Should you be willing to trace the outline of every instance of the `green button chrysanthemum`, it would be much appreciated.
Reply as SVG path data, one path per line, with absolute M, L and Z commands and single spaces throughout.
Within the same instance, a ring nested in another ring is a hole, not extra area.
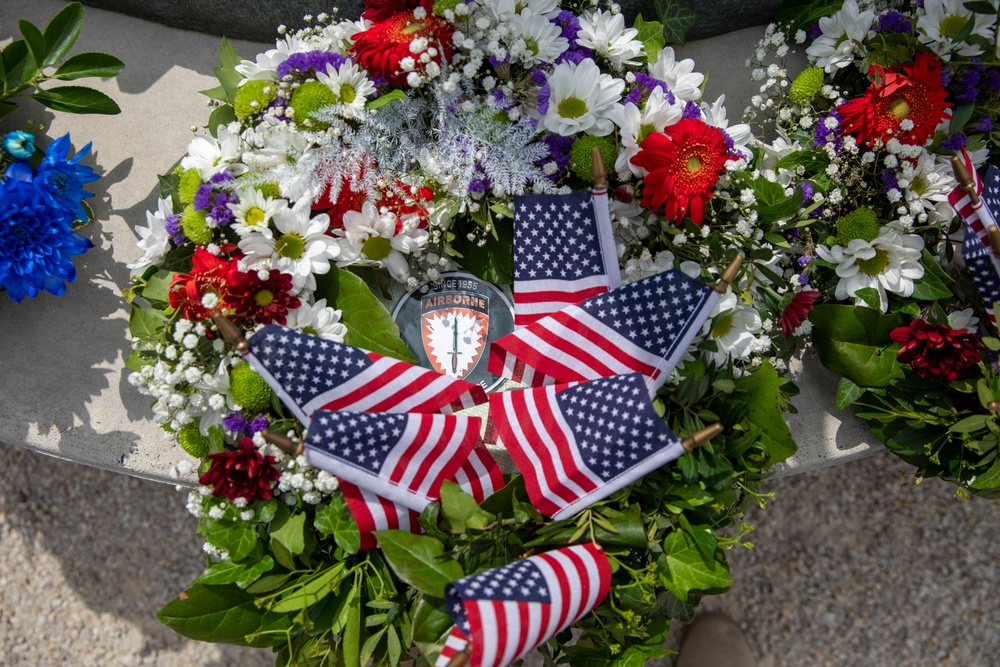
M 199 170 L 194 168 L 191 168 L 181 171 L 178 186 L 178 197 L 181 203 L 190 205 L 193 201 L 198 189 L 202 184 L 201 175 Z
M 196 210 L 189 204 L 184 210 L 181 215 L 181 227 L 187 237 L 196 244 L 203 245 L 210 243 L 213 239 L 213 231 L 207 226 L 206 217 L 206 212 Z
M 881 227 L 873 210 L 869 208 L 859 208 L 842 217 L 837 223 L 837 240 L 840 245 L 847 246 L 853 239 L 860 239 L 870 242 L 878 237 Z
M 333 105 L 338 102 L 338 98 L 329 87 L 318 81 L 307 81 L 293 92 L 289 107 L 292 113 L 292 118 L 295 124 L 307 129 L 320 130 L 328 128 L 329 123 L 315 119 L 312 114 L 324 107 Z
M 597 147 L 600 152 L 606 166 L 615 164 L 616 152 L 613 140 L 609 137 L 599 137 L 584 135 L 575 140 L 570 150 L 570 161 L 569 165 L 572 172 L 580 178 L 587 181 L 591 180 L 593 159 L 592 154 L 592 148 Z
M 201 434 L 199 428 L 199 420 L 195 419 L 192 423 L 185 425 L 177 434 L 178 441 L 180 445 L 185 452 L 193 457 L 200 459 L 205 457 L 209 452 L 209 439 Z
M 264 110 L 275 100 L 277 88 L 275 82 L 264 80 L 246 80 L 237 90 L 234 101 L 234 109 L 237 119 L 243 120 Z
M 230 370 L 230 395 L 235 403 L 250 412 L 262 412 L 270 406 L 273 393 L 263 378 L 252 369 L 248 363 L 241 363 Z
M 819 67 L 809 67 L 800 73 L 793 81 L 789 90 L 789 98 L 795 103 L 801 105 L 808 104 L 817 94 L 823 86 L 824 70 Z

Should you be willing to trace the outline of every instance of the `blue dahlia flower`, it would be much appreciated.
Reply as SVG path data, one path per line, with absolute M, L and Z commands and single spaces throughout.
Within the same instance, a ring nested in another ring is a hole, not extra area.
M 75 268 L 70 258 L 84 252 L 93 245 L 89 240 L 71 231 L 74 220 L 73 212 L 63 207 L 45 190 L 39 187 L 37 181 L 13 178 L 9 167 L 0 189 L 0 287 L 4 288 L 15 302 L 19 302 L 25 297 L 35 297 L 40 290 L 44 289 L 56 295 L 63 295 L 66 290 L 65 281 L 73 282 L 76 278 Z
M 17 160 L 24 160 L 29 158 L 35 153 L 34 137 L 32 134 L 21 131 L 12 131 L 3 136 L 3 149 L 8 155 Z
M 59 205 L 64 207 L 78 220 L 86 222 L 90 220 L 82 204 L 82 200 L 95 196 L 82 188 L 84 184 L 98 180 L 99 176 L 88 166 L 79 164 L 80 160 L 90 151 L 90 142 L 72 158 L 67 160 L 71 140 L 67 134 L 49 144 L 45 157 L 35 172 L 34 182 L 52 196 Z

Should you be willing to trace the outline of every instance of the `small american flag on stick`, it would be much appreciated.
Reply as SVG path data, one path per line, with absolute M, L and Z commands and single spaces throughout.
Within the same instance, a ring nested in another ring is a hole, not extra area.
M 985 184 L 976 170 L 968 153 L 963 148 L 961 154 L 952 157 L 951 161 L 958 185 L 948 196 L 948 200 L 976 237 L 985 245 L 993 247 L 995 253 L 1000 254 L 1000 232 L 992 210 L 1000 210 L 1000 170 L 991 165 L 988 170 Z
M 962 254 L 968 274 L 973 278 L 981 301 L 995 330 L 997 329 L 997 315 L 993 304 L 1000 302 L 1000 262 L 989 247 L 983 245 L 972 230 L 967 226 L 962 248 Z
M 608 559 L 598 544 L 591 543 L 558 549 L 460 579 L 448 585 L 445 593 L 448 610 L 455 624 L 435 667 L 446 667 L 460 653 L 467 653 L 469 667 L 504 667 L 519 659 L 588 613 L 603 601 L 610 588 L 611 569 Z

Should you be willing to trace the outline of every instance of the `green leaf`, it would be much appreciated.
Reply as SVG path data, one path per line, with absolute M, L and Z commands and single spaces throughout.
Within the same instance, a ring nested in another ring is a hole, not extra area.
M 361 598 L 359 593 L 351 596 L 347 604 L 345 624 L 342 637 L 342 649 L 345 667 L 360 667 L 361 663 L 360 657 L 361 631 Z
M 729 589 L 732 581 L 725 559 L 717 553 L 710 557 L 706 557 L 702 554 L 693 537 L 684 531 L 672 530 L 664 540 L 662 547 L 664 553 L 656 560 L 660 566 L 657 573 L 664 586 L 681 601 L 687 600 L 689 592 L 693 590 L 712 592 L 721 592 Z
M 314 276 L 317 284 L 313 297 L 315 302 L 321 299 L 326 299 L 328 305 L 336 304 L 339 293 L 339 283 L 340 271 L 331 270 L 324 274 L 318 274 Z
M 365 109 L 367 110 L 378 109 L 395 100 L 400 99 L 405 99 L 406 95 L 404 91 L 399 89 L 395 89 L 372 100 L 365 103 Z
M 989 469 L 984 473 L 978 476 L 971 486 L 975 489 L 990 489 L 1000 487 L 1000 459 L 997 459 Z
M 651 63 L 656 62 L 659 52 L 665 45 L 664 29 L 663 24 L 657 21 L 645 21 L 640 13 L 633 22 L 633 27 L 638 30 L 638 34 L 635 38 L 643 43 L 644 51 L 646 55 L 647 61 Z
M 205 539 L 214 546 L 227 551 L 230 559 L 238 561 L 250 554 L 257 545 L 257 534 L 253 525 L 242 521 L 218 520 L 209 520 L 205 529 Z
M 290 588 L 270 610 L 277 613 L 299 612 L 313 606 L 324 599 L 338 587 L 346 574 L 346 567 L 344 562 L 338 562 L 323 570 L 303 585 Z
M 441 487 L 440 498 L 443 519 L 442 527 L 446 530 L 456 533 L 464 533 L 469 529 L 483 530 L 491 522 L 495 519 L 493 515 L 481 509 L 473 497 L 462 490 L 456 482 L 446 480 Z
M 163 329 L 166 325 L 167 319 L 161 311 L 152 308 L 136 306 L 134 303 L 131 309 L 129 320 L 129 331 L 131 336 L 140 338 L 142 340 L 149 340 L 158 339 Z
M 892 330 L 902 325 L 902 317 L 898 314 L 883 314 L 873 309 L 854 306 L 826 304 L 814 307 L 809 317 L 814 326 L 813 342 L 821 361 L 827 368 L 848 378 L 857 384 L 866 387 L 885 387 L 892 379 L 903 378 L 903 371 L 896 357 L 898 347 L 892 344 L 889 335 Z
M 142 289 L 141 294 L 144 299 L 162 302 L 168 302 L 169 287 L 176 273 L 168 270 L 160 269 L 149 279 L 145 287 Z
M 199 577 L 198 582 L 204 584 L 225 584 L 234 583 L 243 590 L 256 581 L 264 574 L 272 569 L 275 563 L 271 556 L 265 555 L 261 559 L 246 563 L 236 563 L 228 559 L 213 564 Z
M 778 160 L 775 164 L 775 169 L 785 169 L 794 170 L 800 165 L 804 167 L 807 172 L 812 173 L 819 173 L 824 171 L 830 162 L 829 156 L 824 152 L 816 150 L 799 150 L 791 153 Z
M 157 614 L 159 620 L 183 636 L 201 641 L 261 647 L 273 642 L 273 638 L 264 639 L 254 643 L 247 641 L 247 636 L 257 632 L 262 628 L 283 629 L 291 626 L 292 618 L 264 612 L 254 604 L 254 597 L 242 591 L 234 585 L 214 586 L 195 583 L 183 594 L 163 607 Z
M 772 364 L 766 360 L 751 374 L 742 376 L 737 383 L 737 393 L 744 402 L 747 410 L 746 415 L 750 423 L 761 430 L 760 439 L 769 455 L 769 462 L 773 463 L 783 461 L 796 452 L 797 448 L 780 406 L 780 395 L 781 379 Z
M 27 20 L 21 19 L 18 22 L 18 26 L 23 37 L 29 53 L 34 63 L 39 69 L 44 67 L 45 59 L 48 54 L 45 38 L 39 29 Z
M 963 5 L 966 10 L 976 13 L 991 15 L 996 15 L 996 8 L 989 2 L 982 0 L 978 1 L 966 2 Z
M 32 78 L 37 72 L 37 67 L 28 55 L 27 44 L 22 40 L 15 40 L 2 50 L 2 59 L 8 91 L 16 88 Z
M 399 330 L 386 309 L 359 277 L 344 269 L 330 268 L 339 272 L 339 292 L 335 306 L 342 311 L 341 322 L 349 329 L 344 342 L 367 350 L 415 364 L 417 361 L 400 337 Z
M 61 86 L 61 87 L 37 91 L 31 97 L 43 105 L 57 111 L 80 114 L 93 114 L 114 115 L 120 113 L 120 108 L 114 100 L 105 94 L 94 89 L 82 86 Z
M 241 58 L 234 48 L 224 36 L 220 45 L 220 66 L 212 69 L 226 93 L 226 97 L 225 101 L 230 104 L 234 103 L 237 89 L 239 84 L 243 78 L 234 68 L 241 63 Z
M 780 25 L 789 25 L 792 33 L 799 29 L 808 30 L 822 17 L 831 15 L 841 8 L 844 0 L 785 0 L 774 18 L 774 22 Z
M 757 203 L 758 217 L 759 222 L 763 224 L 769 224 L 780 219 L 791 217 L 797 213 L 803 202 L 803 194 L 801 189 L 796 189 L 791 197 L 786 196 L 783 187 L 779 184 L 762 177 L 754 180 L 752 186 Z
M 345 500 L 341 494 L 334 494 L 328 503 L 321 506 L 317 509 L 314 521 L 315 528 L 324 536 L 332 535 L 337 545 L 349 554 L 356 554 L 360 549 L 360 534 L 358 526 L 352 516 Z
M 464 268 L 483 280 L 499 285 L 513 283 L 513 221 L 505 218 L 494 218 L 493 225 L 498 238 L 487 236 L 485 245 L 480 247 L 477 242 L 468 240 L 467 234 L 478 228 L 474 223 L 456 221 L 455 238 L 451 246 L 462 255 L 457 259 Z
M 864 394 L 865 390 L 846 377 L 842 377 L 839 382 L 836 394 L 836 409 L 843 410 L 851 405 Z
M 953 281 L 938 263 L 930 252 L 925 249 L 922 253 L 921 263 L 925 270 L 924 276 L 919 280 L 915 281 L 914 285 L 913 298 L 928 301 L 943 299 L 950 299 L 953 295 L 948 286 Z
M 218 128 L 229 124 L 237 119 L 234 108 L 230 104 L 225 104 L 214 109 L 210 115 L 207 126 L 212 136 L 218 138 Z
M 68 59 L 57 69 L 52 78 L 62 80 L 71 80 L 89 77 L 96 77 L 107 78 L 117 76 L 124 68 L 124 63 L 116 57 L 103 53 L 89 52 L 75 55 Z
M 298 555 L 304 553 L 306 545 L 305 527 L 306 515 L 302 513 L 293 513 L 285 520 L 276 526 L 277 520 L 272 523 L 270 533 L 271 539 L 279 541 L 290 553 Z
M 698 16 L 684 0 L 654 0 L 654 5 L 659 19 L 663 24 L 663 34 L 666 44 L 673 44 L 684 45 L 687 33 L 697 20 Z
M 972 433 L 986 428 L 986 424 L 990 417 L 988 414 L 977 414 L 964 418 L 953 425 L 947 430 L 957 433 Z
M 437 539 L 398 530 L 384 530 L 375 532 L 384 556 L 399 578 L 423 593 L 435 597 L 444 598 L 445 585 L 462 577 L 464 573 L 460 564 L 456 561 L 444 556 L 444 545 Z
M 419 595 L 413 609 L 410 643 L 434 643 L 453 626 L 453 621 L 447 610 L 443 599 Z
M 595 517 L 602 517 L 614 530 L 608 530 L 606 526 L 595 521 L 595 530 L 597 542 L 603 545 L 616 546 L 625 546 L 639 548 L 645 548 L 648 543 L 639 505 L 634 503 L 625 511 L 620 511 L 608 506 L 604 506 L 597 510 Z
M 138 350 L 133 350 L 126 359 L 124 363 L 125 367 L 134 372 L 140 372 L 143 367 L 154 363 L 154 360 L 143 355 L 142 351 Z
M 614 660 L 608 664 L 608 667 L 643 667 L 648 659 L 657 659 L 662 658 L 672 653 L 671 649 L 664 646 L 662 642 L 658 642 L 652 645 L 636 645 L 630 646 L 621 653 L 614 657 Z
M 956 134 L 962 131 L 971 119 L 975 110 L 975 102 L 967 102 L 956 107 L 949 125 L 949 134 Z
M 82 31 L 84 20 L 84 14 L 82 6 L 79 2 L 74 2 L 67 5 L 54 16 L 47 25 L 44 32 L 44 38 L 48 54 L 43 63 L 44 67 L 52 66 L 64 57 L 76 42 Z
M 878 291 L 875 288 L 869 287 L 859 289 L 855 293 L 855 297 L 861 299 L 869 308 L 876 309 L 880 309 L 880 296 Z

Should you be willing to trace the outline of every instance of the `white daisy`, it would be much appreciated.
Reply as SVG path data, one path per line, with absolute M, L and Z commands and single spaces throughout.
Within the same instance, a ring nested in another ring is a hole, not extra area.
M 973 308 L 964 308 L 966 309 L 950 312 L 947 319 L 949 327 L 954 330 L 965 329 L 970 332 L 977 332 L 979 320 L 975 315 Z
M 542 62 L 554 62 L 556 58 L 569 48 L 569 41 L 562 36 L 560 26 L 535 15 L 529 10 L 525 10 L 520 14 L 513 16 L 507 24 L 512 33 L 510 52 L 512 58 L 529 67 Z
M 409 276 L 408 262 L 405 256 L 423 248 L 427 241 L 427 231 L 416 227 L 419 220 L 415 217 L 404 223 L 401 230 L 397 233 L 397 216 L 390 214 L 380 214 L 373 202 L 365 201 L 361 211 L 349 211 L 343 215 L 343 228 L 334 230 L 340 241 L 341 250 L 338 265 L 342 267 L 359 264 L 387 268 L 392 276 L 402 282 Z
M 287 50 L 276 48 L 257 55 L 255 61 L 243 60 L 234 69 L 245 78 L 253 80 L 264 80 L 277 81 L 277 67 L 288 58 L 291 52 Z
M 578 44 L 592 50 L 598 55 L 607 58 L 613 66 L 620 69 L 624 65 L 638 65 L 644 53 L 643 43 L 635 38 L 638 34 L 638 30 L 634 28 L 626 28 L 624 14 L 613 14 L 609 11 L 597 10 L 580 16 L 580 29 L 576 40 Z
M 227 208 L 234 214 L 235 220 L 230 226 L 234 231 L 242 237 L 254 232 L 261 233 L 269 238 L 273 237 L 269 224 L 274 215 L 287 207 L 287 202 L 283 199 L 273 199 L 266 196 L 256 188 L 251 187 L 236 191 L 237 203 L 227 203 Z
M 213 176 L 223 171 L 228 170 L 235 175 L 240 175 L 246 171 L 247 167 L 240 162 L 241 148 L 239 137 L 220 124 L 217 138 L 205 133 L 198 133 L 190 143 L 186 154 L 180 164 L 184 169 L 195 168 L 201 172 L 202 180 L 206 182 Z
M 900 184 L 906 183 L 904 190 L 904 198 L 910 205 L 911 213 L 916 214 L 927 212 L 929 224 L 935 224 L 950 221 L 955 214 L 948 200 L 948 195 L 957 186 L 950 166 L 938 162 L 933 155 L 923 152 L 916 161 L 906 160 L 901 162 Z
M 808 56 L 828 73 L 847 66 L 854 60 L 856 52 L 863 55 L 862 43 L 871 27 L 875 12 L 871 10 L 861 12 L 856 0 L 846 0 L 840 10 L 830 16 L 818 19 L 822 34 L 805 50 Z
M 611 116 L 625 86 L 624 81 L 602 73 L 592 59 L 587 59 L 577 64 L 566 62 L 557 65 L 548 79 L 549 96 L 541 124 L 545 129 L 563 136 L 571 136 L 579 132 L 585 132 L 594 136 L 606 136 L 613 131 L 614 125 Z
M 719 366 L 725 363 L 730 356 L 734 359 L 746 359 L 754 349 L 757 335 L 762 329 L 762 322 L 760 316 L 754 308 L 746 305 L 730 290 L 717 302 L 712 314 L 703 325 L 702 334 L 716 343 L 717 351 L 705 351 L 707 359 Z
M 662 88 L 656 88 L 650 94 L 641 112 L 635 104 L 631 103 L 617 106 L 614 121 L 620 128 L 621 149 L 615 163 L 615 170 L 625 179 L 629 173 L 641 177 L 645 175 L 645 170 L 632 164 L 630 159 L 639 152 L 639 145 L 652 132 L 662 132 L 665 128 L 678 122 L 683 116 L 683 104 L 679 102 L 672 104 L 667 100 Z
M 336 70 L 332 64 L 328 65 L 325 72 L 316 72 L 316 78 L 330 88 L 339 100 L 335 111 L 347 119 L 355 118 L 364 112 L 367 97 L 375 93 L 376 89 L 374 85 L 363 71 L 354 62 L 345 62 Z
M 145 253 L 134 262 L 127 265 L 133 278 L 141 275 L 148 267 L 160 264 L 170 248 L 171 242 L 170 236 L 166 230 L 166 222 L 168 217 L 173 214 L 171 200 L 160 198 L 158 202 L 158 208 L 156 212 L 146 212 L 148 227 L 136 226 L 135 230 L 140 238 L 137 244 Z
M 713 104 L 701 103 L 703 118 L 707 124 L 722 129 L 733 142 L 733 150 L 740 153 L 749 161 L 754 156 L 746 145 L 754 138 L 749 124 L 737 124 L 730 126 L 728 122 L 726 109 L 724 105 L 726 95 L 722 94 Z
M 311 305 L 304 303 L 299 308 L 288 311 L 285 326 L 336 342 L 343 342 L 347 332 L 346 326 L 340 322 L 341 311 L 327 306 L 326 298 L 318 300 Z
M 654 78 L 665 82 L 674 96 L 679 100 L 700 100 L 701 94 L 700 86 L 704 83 L 704 74 L 693 72 L 695 64 L 693 59 L 686 59 L 677 62 L 672 47 L 664 47 L 659 53 L 656 61 L 648 66 L 649 74 Z
M 816 252 L 821 258 L 837 265 L 836 272 L 840 278 L 834 295 L 839 299 L 853 298 L 860 289 L 871 287 L 878 291 L 881 311 L 885 312 L 888 307 L 887 291 L 904 296 L 910 296 L 914 289 L 914 281 L 924 276 L 924 268 L 919 262 L 924 243 L 919 235 L 902 233 L 891 227 L 883 226 L 878 237 L 870 242 L 860 239 L 851 240 L 847 247 L 836 245 L 831 248 L 817 245 Z M 864 300 L 855 297 L 856 305 L 864 305 Z
M 210 427 L 215 426 L 222 427 L 222 420 L 230 413 L 236 410 L 238 406 L 230 395 L 229 358 L 223 358 L 214 375 L 208 373 L 204 374 L 201 381 L 193 383 L 194 388 L 201 390 L 204 400 L 202 404 L 194 410 L 197 414 L 192 415 L 199 418 L 199 430 L 202 435 L 208 435 Z
M 314 283 L 313 274 L 326 274 L 330 269 L 330 261 L 338 257 L 340 249 L 335 240 L 326 234 L 329 227 L 329 216 L 323 213 L 311 218 L 311 198 L 302 198 L 291 209 L 287 206 L 273 214 L 273 224 L 279 233 L 276 238 L 259 231 L 249 233 L 239 241 L 239 247 L 245 253 L 247 265 L 252 268 L 276 268 L 293 275 L 293 286 L 296 292 Z
M 945 61 L 949 61 L 953 53 L 965 57 L 982 55 L 983 51 L 981 46 L 966 41 L 956 42 L 955 39 L 970 19 L 975 22 L 971 35 L 978 35 L 992 43 L 997 20 L 997 15 L 978 14 L 964 8 L 965 0 L 925 0 L 923 11 L 918 18 L 916 26 L 918 39 L 929 47 Z M 997 3 L 991 3 L 995 9 Z
M 505 23 L 513 17 L 526 11 L 537 17 L 541 17 L 547 20 L 554 17 L 559 13 L 560 9 L 558 0 L 480 0 L 479 5 L 489 10 L 498 22 Z

